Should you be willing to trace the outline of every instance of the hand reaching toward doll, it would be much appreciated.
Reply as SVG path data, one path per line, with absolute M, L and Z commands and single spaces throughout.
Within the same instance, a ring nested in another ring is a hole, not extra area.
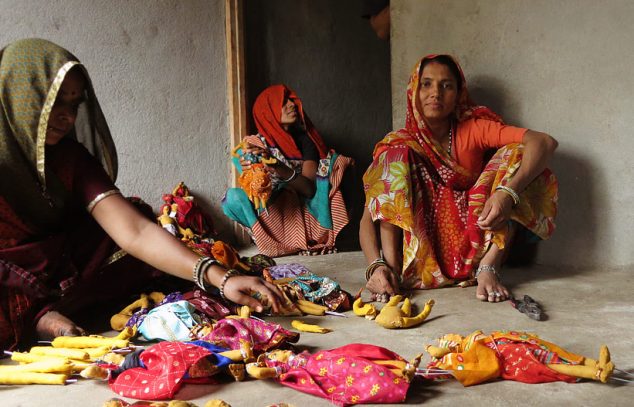
M 263 304 L 251 295 L 252 292 L 256 292 L 267 298 L 268 302 L 275 313 L 282 311 L 282 295 L 278 287 L 257 277 L 245 276 L 236 276 L 228 279 L 225 283 L 223 290 L 225 298 L 238 304 L 245 305 L 257 312 L 262 312 L 264 309 Z

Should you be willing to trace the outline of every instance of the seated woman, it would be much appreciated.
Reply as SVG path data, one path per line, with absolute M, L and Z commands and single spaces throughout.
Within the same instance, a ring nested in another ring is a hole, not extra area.
M 248 154 L 260 157 L 276 159 L 276 163 L 265 165 L 272 180 L 273 192 L 266 207 L 256 209 L 244 191 L 239 188 L 229 188 L 223 201 L 223 210 L 226 215 L 249 229 L 260 252 L 273 257 L 301 252 L 305 254 L 324 254 L 334 251 L 336 236 L 349 221 L 340 187 L 345 169 L 352 164 L 352 160 L 327 149 L 321 137 L 303 110 L 301 101 L 292 90 L 283 85 L 275 85 L 267 88 L 256 99 L 253 109 L 253 115 L 259 134 L 246 137 L 243 142 L 246 146 L 241 153 L 240 162 L 234 161 L 240 172 L 250 169 L 252 163 L 243 157 Z
M 70 52 L 41 38 L 16 41 L 0 51 L 0 174 L 0 324 L 0 348 L 13 348 L 35 330 L 41 338 L 79 334 L 83 331 L 70 320 L 85 306 L 123 298 L 132 291 L 145 289 L 162 274 L 134 258 L 145 261 L 150 265 L 178 277 L 192 281 L 192 275 L 199 286 L 213 285 L 221 288 L 221 295 L 232 301 L 261 309 L 261 304 L 249 295 L 254 290 L 270 298 L 276 308 L 279 304 L 278 289 L 258 278 L 239 276 L 224 269 L 208 258 L 200 258 L 152 221 L 141 214 L 114 186 L 117 164 L 114 144 L 85 68 Z M 130 255 L 125 257 L 119 247 Z
M 547 134 L 505 125 L 497 115 L 487 108 L 473 104 L 468 95 L 462 71 L 452 57 L 445 55 L 430 55 L 421 60 L 411 76 L 407 91 L 407 111 L 405 128 L 389 134 L 375 146 L 372 163 L 364 175 L 366 202 L 360 226 L 361 246 L 369 265 L 366 271 L 367 288 L 382 301 L 402 288 L 434 288 L 449 285 L 461 280 L 477 279 L 476 297 L 482 301 L 498 302 L 509 298 L 510 293 L 500 282 L 498 272 L 513 235 L 520 227 L 543 239 L 549 238 L 554 229 L 553 219 L 556 213 L 557 184 L 553 174 L 546 167 L 557 145 L 556 141 Z M 487 164 L 483 158 L 489 149 L 499 149 Z

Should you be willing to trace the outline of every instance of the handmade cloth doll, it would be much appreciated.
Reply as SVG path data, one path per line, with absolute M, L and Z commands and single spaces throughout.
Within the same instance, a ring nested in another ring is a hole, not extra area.
M 231 245 L 215 239 L 216 234 L 213 230 L 211 221 L 196 204 L 193 197 L 184 183 L 180 182 L 170 194 L 163 194 L 163 200 L 165 204 L 160 208 L 161 213 L 157 218 L 158 223 L 167 231 L 181 240 L 193 251 L 202 256 L 212 257 L 228 269 L 235 268 L 243 274 L 261 276 L 263 268 L 275 265 L 275 261 L 268 256 L 258 255 L 247 258 L 241 258 L 238 252 Z
M 216 234 L 211 221 L 203 212 L 197 204 L 184 183 L 180 182 L 170 194 L 164 194 L 162 198 L 164 202 L 160 209 L 160 214 L 157 218 L 158 223 L 170 233 L 180 239 L 193 251 L 203 256 L 211 256 L 211 248 Z
M 215 235 L 212 222 L 202 211 L 196 203 L 187 186 L 181 181 L 173 190 L 171 194 L 167 194 L 163 195 L 163 201 L 175 211 L 174 215 L 178 223 L 184 228 L 189 228 L 197 235 L 206 237 Z
M 194 305 L 185 300 L 181 300 L 173 302 L 165 303 L 158 306 L 149 311 L 143 320 L 138 326 L 138 332 L 147 340 L 187 341 L 190 337 L 190 330 L 196 325 L 201 323 L 200 317 L 196 314 Z
M 112 329 L 119 331 L 125 328 L 129 320 L 137 313 L 137 319 L 146 314 L 155 304 L 158 304 L 165 299 L 165 294 L 158 292 L 153 292 L 148 295 L 146 294 L 141 294 L 139 299 L 130 304 L 118 313 L 112 316 L 110 322 Z
M 83 377 L 109 379 L 110 388 L 121 396 L 145 400 L 163 400 L 173 398 L 184 383 L 208 383 L 213 381 L 213 376 L 222 372 L 231 372 L 230 366 L 235 362 L 241 362 L 252 359 L 250 345 L 244 342 L 238 350 L 231 350 L 213 345 L 203 341 L 185 342 L 170 342 L 166 341 L 151 346 L 146 349 L 129 354 L 121 365 L 104 363 L 92 366 L 81 373 Z
M 327 399 L 335 404 L 340 406 L 369 403 L 399 403 L 404 401 L 410 384 L 420 360 L 420 356 L 409 363 L 399 355 L 387 349 L 373 345 L 356 343 L 330 350 L 320 351 L 314 354 L 306 352 L 295 354 L 290 351 L 275 351 L 261 355 L 256 363 L 247 365 L 247 373 L 252 377 L 263 379 L 274 378 L 282 384 L 303 392 Z
M 202 321 L 209 322 L 219 320 L 231 314 L 232 310 L 226 305 L 222 301 L 219 297 L 213 296 L 206 292 L 199 289 L 190 291 L 183 294 L 183 299 L 188 301 L 194 306 Z
M 242 171 L 239 177 L 238 183 L 254 206 L 255 210 L 258 211 L 262 209 L 266 209 L 266 205 L 273 191 L 273 186 L 270 174 L 265 166 L 269 164 L 274 164 L 278 161 L 274 158 L 267 158 L 251 153 L 243 153 L 249 144 L 244 140 L 236 146 L 232 152 L 234 158 L 242 158 L 251 162 L 250 168 Z
M 195 309 L 196 313 L 200 319 L 201 323 L 210 323 L 223 318 L 232 313 L 231 309 L 218 297 L 213 296 L 206 292 L 197 289 L 183 294 L 177 292 L 171 293 L 166 296 L 159 292 L 150 293 L 149 295 L 141 294 L 140 298 L 129 305 L 110 319 L 111 327 L 115 330 L 120 330 L 127 326 L 132 327 L 139 327 L 148 313 L 154 308 L 160 305 L 184 300 L 190 303 Z
M 155 307 L 165 304 L 183 300 L 183 298 L 180 292 L 169 293 L 167 296 L 159 292 L 153 292 L 148 295 L 142 294 L 139 299 L 127 306 L 121 311 L 111 317 L 110 323 L 112 328 L 116 330 L 120 330 L 127 326 L 138 328 L 148 313 Z
M 479 330 L 466 337 L 454 334 L 448 334 L 439 339 L 439 346 L 427 346 L 426 350 L 433 358 L 426 372 L 437 378 L 437 372 L 443 371 L 448 372 L 464 385 L 468 386 L 499 378 L 530 383 L 541 383 L 558 381 L 575 382 L 582 378 L 597 380 L 605 383 L 614 370 L 614 365 L 610 360 L 609 349 L 605 346 L 601 347 L 599 359 L 595 360 L 571 353 L 534 335 L 522 332 L 508 331 L 495 331 L 488 335 Z
M 390 298 L 389 302 L 385 305 L 377 315 L 376 309 L 370 304 L 363 304 L 360 296 L 353 304 L 353 310 L 356 315 L 360 316 L 364 316 L 369 319 L 375 319 L 377 324 L 387 329 L 402 328 L 410 328 L 421 324 L 427 318 L 431 311 L 435 302 L 432 300 L 427 301 L 422 311 L 416 316 L 411 317 L 411 303 L 408 297 L 404 299 L 402 307 L 398 306 L 403 298 L 401 295 L 395 295 Z
M 228 349 L 240 349 L 241 343 L 246 342 L 252 344 L 254 353 L 258 354 L 267 351 L 280 348 L 289 343 L 296 343 L 299 339 L 299 334 L 285 329 L 281 325 L 247 317 L 248 318 L 226 318 L 219 321 L 215 324 L 210 332 L 201 336 L 200 339 Z
M 138 401 L 131 403 L 117 398 L 113 398 L 104 403 L 101 407 L 197 407 L 197 405 L 188 401 L 178 400 L 172 400 L 168 402 L 156 402 Z M 230 407 L 232 406 L 220 399 L 207 400 L 203 407 Z
M 327 307 L 327 310 L 336 311 L 345 311 L 351 309 L 350 300 L 350 296 L 346 291 L 342 290 L 339 284 L 327 276 L 319 276 L 313 273 L 306 267 L 298 263 L 292 263 L 288 264 L 271 266 L 266 269 L 263 274 L 264 279 L 279 286 L 282 291 L 295 303 L 299 300 L 304 300 Z

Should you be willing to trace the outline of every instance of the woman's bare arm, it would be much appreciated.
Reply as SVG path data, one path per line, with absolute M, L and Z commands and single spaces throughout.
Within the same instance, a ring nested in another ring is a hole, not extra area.
M 517 172 L 507 184 L 511 188 L 520 193 L 540 174 L 546 169 L 559 143 L 552 137 L 545 133 L 527 130 L 523 138 L 524 150 L 521 164 Z
M 316 185 L 317 161 L 307 160 L 303 162 L 301 174 L 286 185 L 287 188 L 291 188 L 304 197 L 311 198 L 315 195 L 316 189 Z M 293 171 L 284 165 L 281 165 L 275 169 L 281 179 L 287 179 L 292 175 Z
M 173 236 L 145 217 L 130 203 L 120 195 L 116 194 L 103 199 L 93 208 L 92 215 L 109 236 L 126 252 L 160 270 L 192 282 L 193 268 L 199 257 Z M 278 290 L 257 277 L 231 277 L 225 284 L 225 294 L 227 298 L 237 303 L 251 306 L 255 309 L 261 309 L 261 305 L 249 295 L 249 290 L 258 291 L 268 296 L 276 311 L 279 304 Z M 209 283 L 217 287 L 220 285 L 226 270 L 222 267 L 213 264 L 207 270 L 206 277 Z
M 554 138 L 545 133 L 527 130 L 523 137 L 524 151 L 521 164 L 513 178 L 505 185 L 511 188 L 519 194 L 541 173 L 545 170 L 553 155 L 558 143 Z M 511 196 L 502 191 L 496 191 L 490 197 L 485 204 L 481 215 L 478 221 L 478 226 L 485 230 L 493 230 L 499 228 L 509 218 L 513 202 Z

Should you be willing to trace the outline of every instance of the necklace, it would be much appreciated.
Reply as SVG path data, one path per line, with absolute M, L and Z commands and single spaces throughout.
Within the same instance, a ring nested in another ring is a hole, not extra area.
M 451 157 L 451 153 L 452 141 L 453 126 L 450 126 L 449 134 L 449 138 L 448 147 L 447 151 L 450 157 Z

